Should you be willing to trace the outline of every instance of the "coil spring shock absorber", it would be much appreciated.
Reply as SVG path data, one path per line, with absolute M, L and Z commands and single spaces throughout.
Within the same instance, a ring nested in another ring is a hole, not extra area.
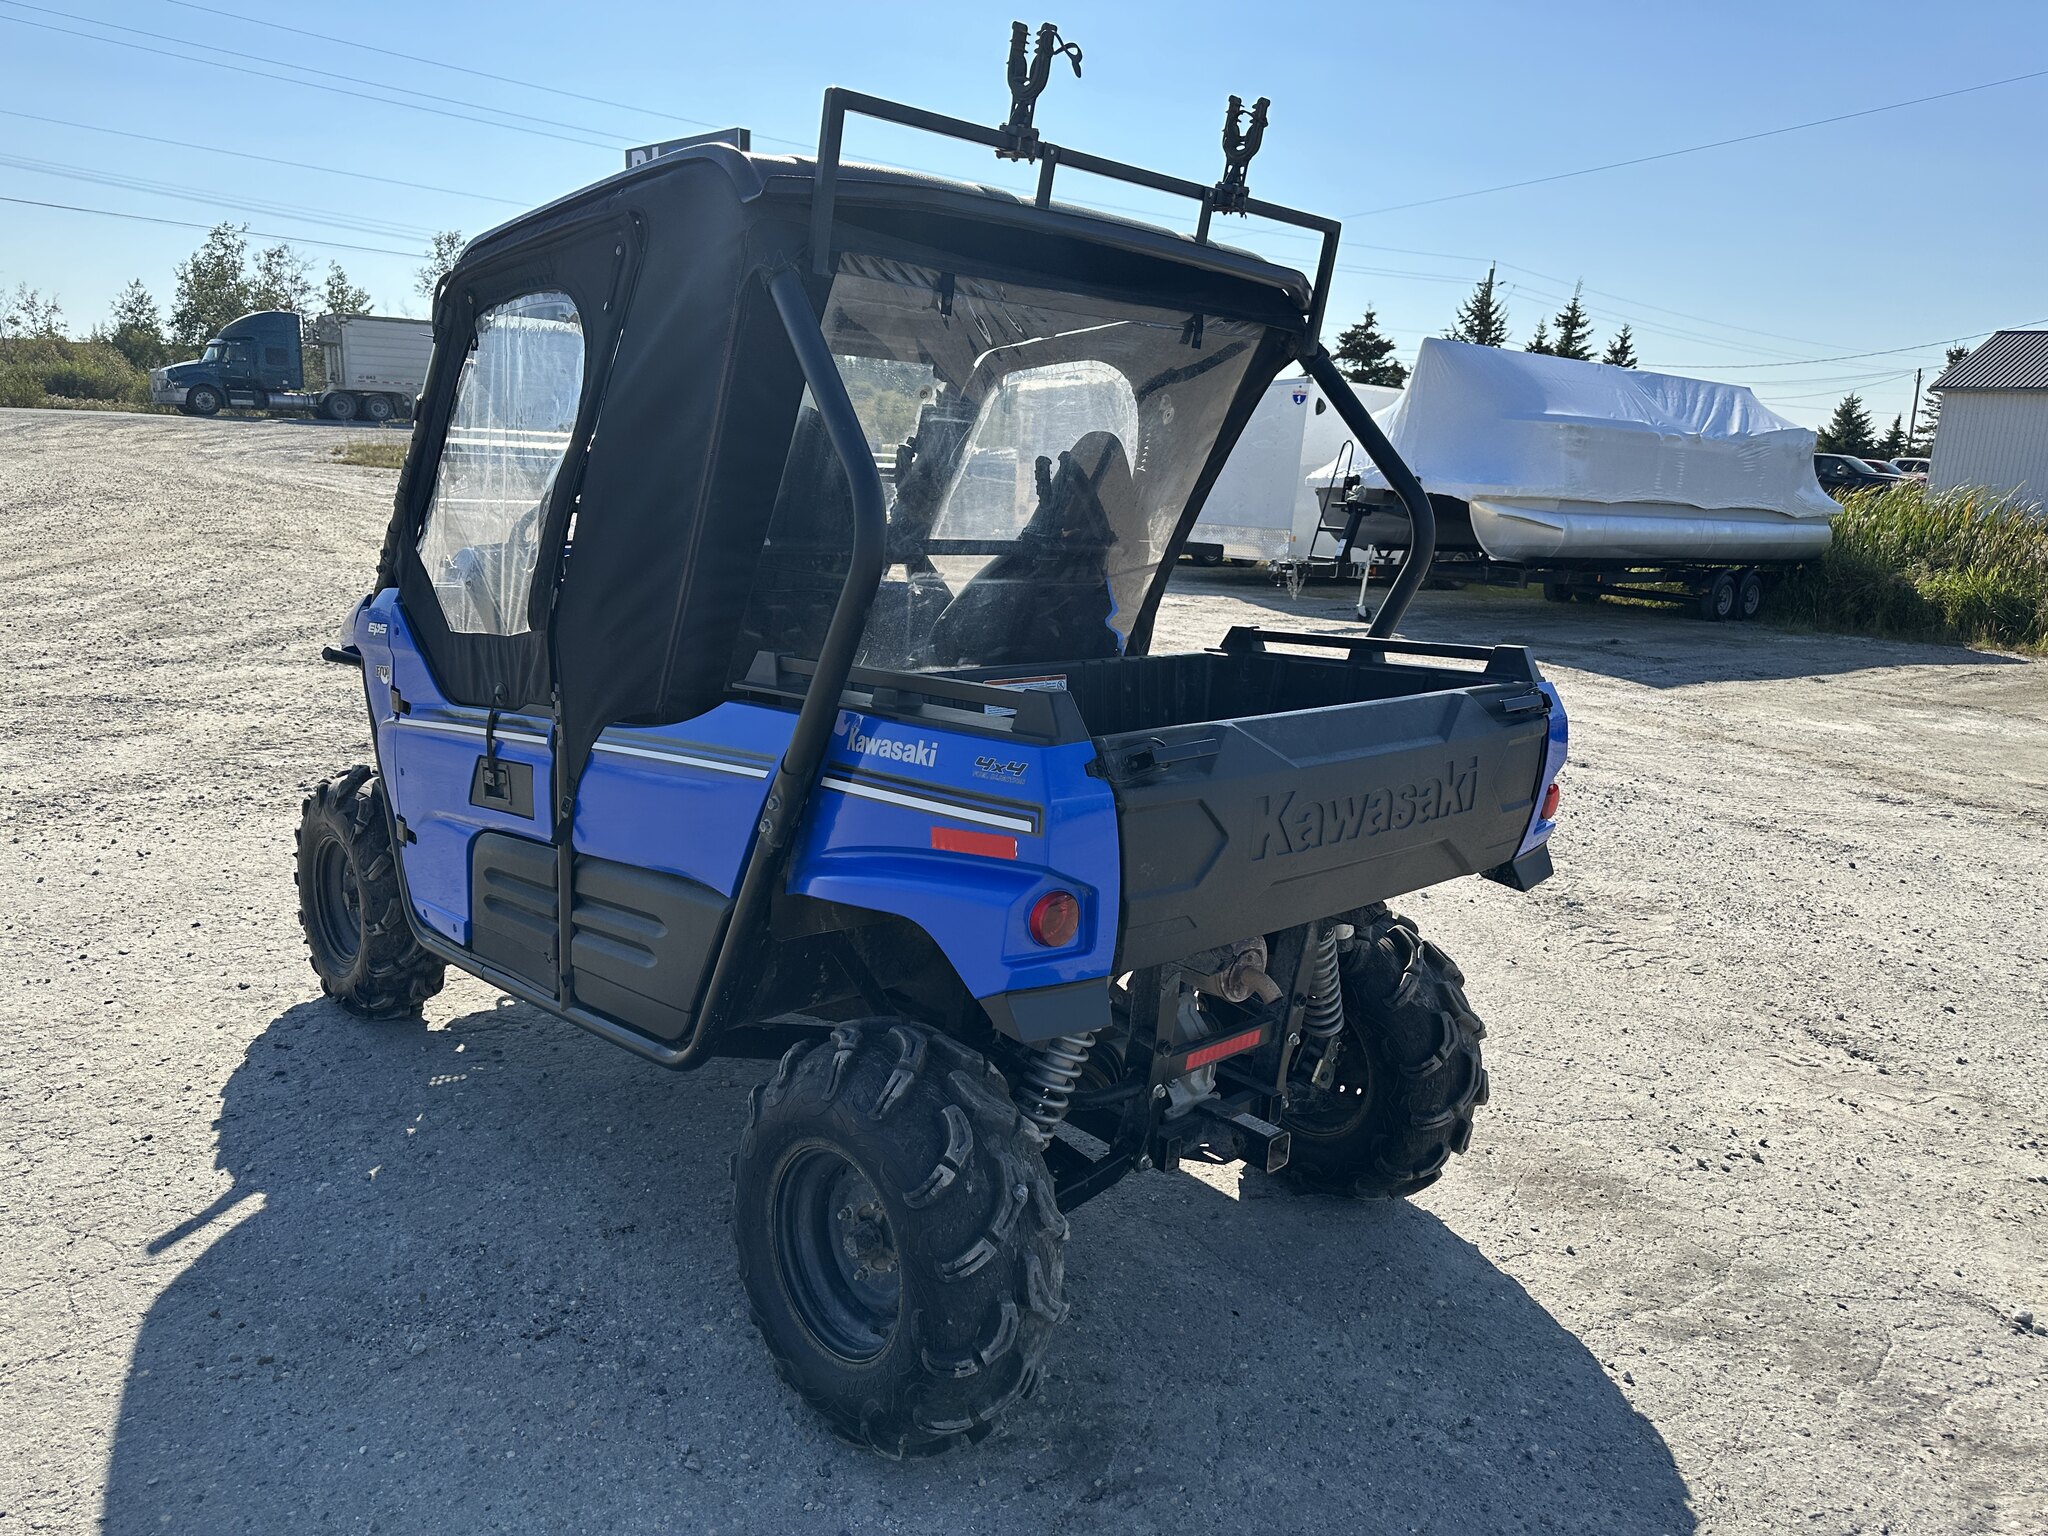
M 1033 1050 L 1017 1095 L 1022 1114 L 1036 1127 L 1042 1141 L 1049 1140 L 1055 1127 L 1066 1117 L 1073 1093 L 1087 1064 L 1095 1039 L 1095 1031 L 1062 1035 Z
M 1356 932 L 1349 924 L 1334 923 L 1326 926 L 1317 939 L 1318 948 L 1303 1020 L 1303 1032 L 1319 1051 L 1311 1082 L 1316 1089 L 1326 1089 L 1333 1078 L 1340 1047 L 1344 1021 L 1339 946 Z

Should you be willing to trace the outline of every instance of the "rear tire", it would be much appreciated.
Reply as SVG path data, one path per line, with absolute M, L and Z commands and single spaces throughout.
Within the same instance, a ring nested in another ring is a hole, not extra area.
M 373 394 L 364 397 L 362 403 L 362 415 L 369 421 L 380 424 L 393 418 L 396 410 L 389 396 Z
M 838 1026 L 826 1042 L 793 1046 L 771 1081 L 754 1089 L 734 1168 L 734 1225 L 740 1273 L 754 1321 L 781 1377 L 843 1438 L 891 1457 L 930 1454 L 985 1437 L 999 1413 L 1034 1387 L 1053 1328 L 1064 1314 L 1062 1245 L 1068 1231 L 1034 1132 L 1012 1103 L 1001 1076 L 965 1047 L 906 1022 L 878 1019 Z
M 323 399 L 321 408 L 323 414 L 332 420 L 344 422 L 354 419 L 357 414 L 357 401 L 354 395 L 344 392 L 335 392 L 328 395 Z
M 1546 582 L 1543 586 L 1543 595 L 1546 600 L 1555 603 L 1565 603 L 1573 600 L 1573 590 L 1562 582 Z
M 1743 572 L 1738 585 L 1735 612 L 1735 617 L 1746 621 L 1754 618 L 1761 608 L 1763 599 L 1763 584 L 1761 574 L 1754 569 Z
M 323 782 L 304 802 L 297 840 L 296 878 L 302 928 L 324 993 L 345 1008 L 371 1019 L 409 1018 L 445 984 L 445 965 L 417 944 L 404 909 L 381 783 L 369 767 L 359 765 L 335 780 Z
M 1281 1125 L 1292 1134 L 1291 1159 L 1278 1176 L 1304 1190 L 1350 1197 L 1404 1197 L 1437 1181 L 1451 1157 L 1468 1149 L 1476 1109 L 1488 1101 L 1491 1086 L 1482 1062 L 1483 1025 L 1464 997 L 1461 971 L 1435 946 L 1420 938 L 1412 921 L 1376 906 L 1341 962 L 1346 1025 L 1334 1080 L 1327 1091 L 1300 1087 Z

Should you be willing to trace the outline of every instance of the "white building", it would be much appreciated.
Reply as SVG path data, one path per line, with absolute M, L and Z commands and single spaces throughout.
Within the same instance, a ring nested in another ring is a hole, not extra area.
M 1972 485 L 2039 503 L 2048 503 L 2048 330 L 2000 330 L 1937 378 L 1931 388 L 1941 393 L 1940 414 L 1929 474 L 1929 488 L 1937 491 Z

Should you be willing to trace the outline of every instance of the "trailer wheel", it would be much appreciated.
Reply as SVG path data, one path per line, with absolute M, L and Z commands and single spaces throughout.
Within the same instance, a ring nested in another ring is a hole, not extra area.
M 391 419 L 395 412 L 391 399 L 387 396 L 379 394 L 371 394 L 362 398 L 362 413 L 369 421 L 380 424 Z
M 1753 569 L 1744 571 L 1738 584 L 1734 617 L 1743 620 L 1753 619 L 1761 608 L 1763 597 L 1763 583 L 1761 573 Z
M 297 837 L 295 877 L 303 932 L 324 993 L 352 1012 L 378 1019 L 410 1017 L 444 985 L 445 965 L 417 944 L 405 913 L 381 782 L 369 767 L 358 765 L 336 780 L 323 782 L 305 801 Z
M 1717 573 L 1700 598 L 1700 617 L 1713 621 L 1727 620 L 1735 614 L 1738 596 L 1737 585 L 1733 572 L 1723 571 Z
M 220 411 L 224 402 L 221 392 L 210 386 L 198 385 L 190 388 L 183 408 L 187 414 L 204 417 L 214 416 Z
M 754 1089 L 735 1162 L 733 1225 L 749 1308 L 779 1374 L 842 1438 L 892 1457 L 933 1453 L 986 1436 L 998 1415 L 1035 1385 L 1053 1328 L 1064 1314 L 1062 1245 L 1068 1232 L 1033 1129 L 1018 1112 L 1000 1075 L 971 1050 L 905 1021 L 884 1018 L 840 1025 L 825 1042 L 793 1046 L 771 1081 Z
M 329 419 L 344 422 L 354 419 L 357 414 L 358 402 L 354 395 L 344 392 L 332 392 L 322 400 L 322 411 Z
M 1601 599 L 1601 594 L 1597 588 L 1577 588 L 1572 594 L 1575 601 L 1586 604 L 1597 604 Z
M 1486 1030 L 1462 993 L 1462 972 L 1435 946 L 1421 939 L 1413 923 L 1377 906 L 1341 964 L 1345 1020 L 1335 1074 L 1324 1089 L 1298 1081 L 1281 1125 L 1293 1136 L 1290 1160 L 1278 1177 L 1304 1190 L 1350 1197 L 1404 1197 L 1428 1187 L 1470 1142 L 1475 1110 L 1487 1102 L 1490 1089 L 1480 1044 Z
M 1542 587 L 1545 600 L 1555 603 L 1567 603 L 1573 599 L 1573 590 L 1563 582 L 1545 582 Z

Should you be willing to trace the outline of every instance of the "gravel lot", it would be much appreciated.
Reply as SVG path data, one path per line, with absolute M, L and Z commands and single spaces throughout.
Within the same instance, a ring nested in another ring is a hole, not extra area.
M 1469 880 L 1405 904 L 1468 971 L 1496 1085 L 1471 1155 L 1415 1203 L 1361 1207 L 1287 1195 L 1255 1175 L 1134 1178 L 1075 1216 L 1066 1324 L 1044 1389 L 975 1452 L 893 1466 L 839 1447 L 775 1381 L 746 1320 L 731 1255 L 726 1170 L 752 1066 L 674 1077 L 458 978 L 415 1025 L 368 1027 L 319 1002 L 294 923 L 290 839 L 303 790 L 369 751 L 355 677 L 316 658 L 370 574 L 395 476 L 330 463 L 335 430 L 264 422 L 0 411 L 4 649 L 17 683 L 0 769 L 7 904 L 0 916 L 0 1532 L 731 1531 L 2041 1532 L 2048 1521 L 2048 667 L 1955 649 L 1821 638 L 1503 593 L 1425 594 L 1409 630 L 1425 637 L 1528 640 L 1562 687 L 1576 723 L 1555 880 L 1528 897 Z M 1328 589 L 1291 603 L 1247 572 L 1193 578 L 1165 610 L 1164 643 L 1197 646 L 1243 620 L 1327 626 L 1350 612 Z

